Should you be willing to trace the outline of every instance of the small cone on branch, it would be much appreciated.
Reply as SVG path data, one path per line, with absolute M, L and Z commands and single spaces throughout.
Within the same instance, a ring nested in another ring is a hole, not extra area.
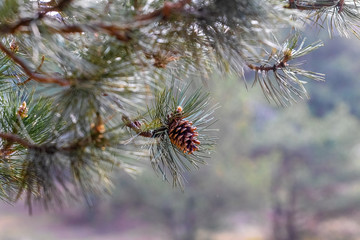
M 18 109 L 17 113 L 22 119 L 28 117 L 27 112 L 28 114 L 28 110 L 26 102 L 24 101 Z
M 181 115 L 182 111 L 182 107 L 178 107 L 175 115 L 172 114 L 169 118 L 168 133 L 170 139 L 173 145 L 174 145 L 179 149 L 185 153 L 192 154 L 193 152 L 198 150 L 198 146 L 201 142 L 196 138 L 199 134 L 196 130 L 197 128 L 193 126 L 193 123 L 189 121 L 184 119 Z

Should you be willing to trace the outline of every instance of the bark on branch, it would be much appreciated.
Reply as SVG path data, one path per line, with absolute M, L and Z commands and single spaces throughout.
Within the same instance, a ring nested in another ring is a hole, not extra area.
M 289 2 L 287 6 L 285 6 L 285 8 L 303 10 L 309 10 L 309 11 L 313 10 L 317 10 L 321 9 L 325 7 L 333 7 L 338 6 L 339 8 L 339 12 L 341 12 L 344 4 L 344 0 L 340 0 L 340 2 L 336 4 L 336 1 L 327 3 L 316 3 L 300 4 L 295 0 L 289 0 Z
M 22 18 L 17 21 L 17 22 L 10 24 L 4 24 L 0 25 L 0 32 L 4 34 L 12 34 L 16 32 L 20 27 L 25 26 L 29 26 L 31 22 L 39 20 L 45 17 L 48 12 L 56 11 L 60 11 L 64 9 L 72 0 L 62 0 L 55 6 L 47 8 L 43 8 L 37 13 L 35 17 L 29 18 Z
M 274 72 L 278 70 L 278 69 L 285 68 L 287 65 L 287 61 L 289 60 L 284 59 L 279 63 L 272 66 L 263 66 L 265 65 L 258 66 L 251 64 L 247 64 L 247 65 L 251 70 L 258 71 L 266 71 L 264 72 L 274 71 Z
M 123 115 L 122 119 L 126 126 L 130 128 L 134 131 L 139 135 L 141 136 L 150 138 L 153 137 L 153 133 L 149 131 L 142 131 L 140 127 L 140 123 L 136 121 L 132 121 L 128 116 Z
M 1 133 L 0 131 L 0 138 L 1 138 L 10 142 L 14 142 L 19 144 L 27 148 L 35 148 L 39 146 L 34 144 L 33 144 L 22 138 L 18 135 L 10 133 Z
M 3 52 L 18 65 L 22 68 L 25 73 L 32 79 L 38 82 L 43 83 L 53 83 L 57 84 L 61 86 L 67 86 L 71 84 L 68 80 L 54 76 L 46 75 L 33 72 L 23 59 L 22 59 L 14 54 L 13 52 L 8 49 L 0 42 L 0 50 Z

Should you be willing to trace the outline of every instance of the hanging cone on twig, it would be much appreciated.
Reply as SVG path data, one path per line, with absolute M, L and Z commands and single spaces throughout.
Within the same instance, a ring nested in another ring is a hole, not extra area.
M 172 114 L 169 118 L 169 122 L 168 133 L 170 139 L 173 145 L 174 145 L 178 148 L 185 153 L 192 154 L 193 152 L 198 150 L 198 146 L 201 142 L 197 139 L 198 133 L 196 130 L 197 128 L 193 126 L 193 123 L 189 121 L 184 119 L 181 115 L 183 109 L 179 106 L 175 115 Z

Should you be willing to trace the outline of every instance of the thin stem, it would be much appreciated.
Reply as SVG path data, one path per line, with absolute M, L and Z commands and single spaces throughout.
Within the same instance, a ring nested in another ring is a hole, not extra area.
M 309 11 L 313 10 L 317 10 L 321 9 L 325 7 L 329 7 L 336 6 L 335 4 L 333 3 L 327 3 L 329 4 L 321 3 L 312 3 L 301 5 L 298 4 L 294 1 L 296 0 L 289 0 L 289 5 L 284 7 L 287 8 L 292 9 L 305 10 L 309 10 Z M 339 1 L 342 2 L 340 1 L 344 2 L 344 0 Z M 340 6 L 338 2 L 338 6 Z
M 56 6 L 48 8 L 43 8 L 38 12 L 36 17 L 28 18 L 23 18 L 19 19 L 16 23 L 10 24 L 4 24 L 0 25 L 0 32 L 4 34 L 10 34 L 14 33 L 21 27 L 30 25 L 31 22 L 39 20 L 45 17 L 48 12 L 55 11 L 60 11 L 64 9 L 72 0 L 61 0 Z
M 260 65 L 262 66 L 256 66 L 252 64 L 247 64 L 248 67 L 253 70 L 258 71 L 266 71 L 264 72 L 273 71 L 275 72 L 278 69 L 286 67 L 287 63 L 287 61 L 285 61 L 285 58 L 284 60 L 279 63 L 280 64 L 275 64 L 272 66 L 266 66 Z
M 25 140 L 18 135 L 10 133 L 1 133 L 0 131 L 0 138 L 1 138 L 10 142 L 14 142 L 19 144 L 27 148 L 36 148 L 40 146 L 31 143 L 26 140 Z
M 52 26 L 48 26 L 49 30 L 53 32 L 63 34 L 78 33 L 82 33 L 86 31 L 86 30 L 94 32 L 102 32 L 108 34 L 108 35 L 116 37 L 118 40 L 127 42 L 128 41 L 132 39 L 128 36 L 128 33 L 132 27 L 131 25 L 119 26 L 111 24 L 99 23 L 92 23 L 90 24 L 86 24 L 78 25 L 74 24 L 72 25 Z
M 0 50 L 2 51 L 9 57 L 17 64 L 19 65 L 28 76 L 38 82 L 45 83 L 53 83 L 57 84 L 61 86 L 69 86 L 70 82 L 66 79 L 60 78 L 53 76 L 45 75 L 33 72 L 30 68 L 25 62 L 25 61 L 17 56 L 12 52 L 9 50 L 0 42 Z
M 150 138 L 153 137 L 154 134 L 152 132 L 148 131 L 145 132 L 140 129 L 140 125 L 137 121 L 135 122 L 131 120 L 128 116 L 124 115 L 123 115 L 122 119 L 126 126 L 130 128 L 136 132 L 137 134 L 141 136 Z
M 186 4 L 190 4 L 191 2 L 191 0 L 181 0 L 179 1 L 174 3 L 166 1 L 164 3 L 163 7 L 148 14 L 142 15 L 140 15 L 134 18 L 138 21 L 147 21 L 161 16 L 166 19 L 167 18 L 174 12 L 179 11 L 180 11 L 184 8 Z
M 296 8 L 295 0 L 289 0 L 289 8 Z
M 40 71 L 41 68 L 44 62 L 45 58 L 45 56 L 42 56 L 40 65 L 37 67 L 36 72 Z M 23 82 L 18 83 L 17 85 L 19 86 L 24 85 L 33 79 L 30 77 Z
M 121 27 L 114 25 L 107 25 L 103 23 L 99 23 L 94 25 L 66 25 L 53 30 L 59 33 L 75 33 L 84 32 L 86 28 L 94 31 L 101 30 L 106 33 L 115 37 L 122 41 L 128 41 L 131 39 L 126 35 L 126 31 L 130 29 L 129 27 L 133 26 L 138 27 L 148 23 L 157 18 L 162 16 L 162 19 L 167 19 L 172 13 L 177 12 L 181 12 L 185 6 L 191 2 L 191 0 L 181 0 L 175 3 L 165 1 L 163 7 L 154 11 L 150 13 L 136 16 L 133 22 L 132 22 L 125 27 Z M 31 22 L 39 20 L 45 17 L 46 13 L 53 11 L 61 11 L 68 4 L 73 0 L 62 0 L 58 5 L 50 8 L 46 8 L 42 11 L 38 12 L 37 16 L 32 18 L 26 18 L 20 19 L 17 23 L 11 24 L 6 24 L 0 25 L 0 32 L 4 34 L 10 34 L 14 33 L 18 31 L 20 27 L 25 26 L 29 26 Z
M 345 2 L 345 0 L 340 0 L 338 4 L 337 3 L 338 9 L 339 7 L 338 13 L 342 12 Z

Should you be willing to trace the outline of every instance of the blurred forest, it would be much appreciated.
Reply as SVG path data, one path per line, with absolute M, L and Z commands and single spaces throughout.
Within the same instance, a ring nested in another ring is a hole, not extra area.
M 257 88 L 246 90 L 242 82 L 234 78 L 225 79 L 221 76 L 214 76 L 214 80 L 208 83 L 213 93 L 214 103 L 219 102 L 221 107 L 217 112 L 219 138 L 216 156 L 208 160 L 208 166 L 201 168 L 198 174 L 189 174 L 185 190 L 173 189 L 149 170 L 135 178 L 124 173 L 114 173 L 115 192 L 111 197 L 94 198 L 90 210 L 82 205 L 47 212 L 35 211 L 33 216 L 29 216 L 23 204 L 19 203 L 15 209 L 2 203 L 0 219 L 0 239 L 5 240 L 66 240 L 86 239 L 91 240 L 139 239 L 192 240 L 262 240 L 268 239 L 283 240 L 360 240 L 360 139 L 357 132 L 360 125 L 360 70 L 358 61 L 360 54 L 360 41 L 340 38 L 329 39 L 324 36 L 325 47 L 316 51 L 305 58 L 307 68 L 326 74 L 326 83 L 310 82 L 306 85 L 311 97 L 311 101 L 302 101 L 289 108 L 280 108 L 268 103 Z

